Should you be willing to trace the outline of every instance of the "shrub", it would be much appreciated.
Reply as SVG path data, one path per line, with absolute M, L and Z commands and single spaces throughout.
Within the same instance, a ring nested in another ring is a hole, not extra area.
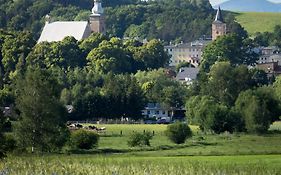
M 188 138 L 192 136 L 192 132 L 188 125 L 184 123 L 177 122 L 177 123 L 172 124 L 168 125 L 166 132 L 167 137 L 173 142 L 177 144 L 181 144 L 185 142 L 187 138 Z
M 96 133 L 92 131 L 80 130 L 73 132 L 71 136 L 71 147 L 75 149 L 91 149 L 97 147 L 99 139 L 99 135 Z
M 153 136 L 151 132 L 140 133 L 138 132 L 134 132 L 134 133 L 130 135 L 128 142 L 128 144 L 130 147 L 143 146 L 150 146 L 150 140 L 151 140 Z

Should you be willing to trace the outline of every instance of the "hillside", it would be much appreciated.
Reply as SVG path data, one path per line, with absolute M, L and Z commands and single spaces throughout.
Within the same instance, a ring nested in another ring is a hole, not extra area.
M 243 12 L 239 13 L 236 13 L 236 18 L 237 22 L 241 24 L 247 31 L 251 36 L 257 32 L 267 32 L 265 31 L 272 32 L 276 25 L 281 25 L 281 13 L 270 13 L 252 12 Z
M 245 12 L 281 12 L 281 5 L 280 3 L 278 4 L 270 2 L 266 0 L 230 0 L 220 4 L 220 7 L 224 10 L 234 11 Z

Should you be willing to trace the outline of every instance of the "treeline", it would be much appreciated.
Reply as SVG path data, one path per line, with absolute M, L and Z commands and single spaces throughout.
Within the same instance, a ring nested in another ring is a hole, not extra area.
M 276 47 L 281 48 L 281 27 L 280 25 L 276 25 L 278 26 L 275 26 L 274 31 L 272 32 L 256 33 L 256 35 L 254 39 L 254 40 L 258 45 L 263 46 L 278 46 Z
M 222 36 L 206 47 L 203 54 L 203 58 L 197 82 L 192 85 L 191 92 L 193 95 L 187 100 L 186 107 L 187 110 L 186 115 L 191 123 L 199 125 L 201 130 L 206 132 L 211 131 L 217 133 L 226 132 L 239 132 L 264 133 L 268 131 L 269 127 L 274 121 L 279 120 L 281 103 L 280 92 L 281 88 L 280 83 L 280 76 L 274 83 L 275 76 L 269 77 L 265 72 L 254 68 L 249 68 L 249 66 L 253 66 L 258 58 L 258 55 L 253 51 L 254 45 L 250 39 L 243 39 L 235 34 Z
M 103 6 L 105 7 L 107 31 L 107 35 L 121 38 L 126 37 L 133 37 L 141 39 L 146 39 L 150 40 L 155 38 L 163 40 L 167 42 L 172 41 L 178 42 L 181 41 L 191 41 L 202 37 L 211 35 L 211 24 L 215 16 L 215 12 L 207 0 L 165 0 L 151 1 L 129 0 L 103 0 Z M 39 38 L 41 30 L 44 24 L 46 15 L 49 13 L 53 21 L 62 20 L 62 21 L 83 20 L 87 21 L 93 5 L 93 0 L 73 0 L 67 1 L 45 0 L 0 0 L 0 28 L 12 31 L 27 31 L 31 32 L 35 39 Z M 232 13 L 225 13 L 225 19 L 229 27 L 230 32 L 240 32 L 242 29 L 240 25 L 234 21 Z
M 184 103 L 184 95 L 185 89 L 177 82 L 171 78 L 172 75 L 164 69 L 158 69 L 167 65 L 169 58 L 163 47 L 162 43 L 157 40 L 152 40 L 144 44 L 134 40 L 121 40 L 117 38 L 109 38 L 101 34 L 94 33 L 88 38 L 78 42 L 72 37 L 67 37 L 60 42 L 44 42 L 34 45 L 34 41 L 29 33 L 20 33 L 6 32 L 2 31 L 0 36 L 1 40 L 1 73 L 0 106 L 15 106 L 17 88 L 16 84 L 18 79 L 24 79 L 26 72 L 30 69 L 35 71 L 46 70 L 57 82 L 59 90 L 60 101 L 65 105 L 72 105 L 74 110 L 69 116 L 69 120 L 99 119 L 126 118 L 137 119 L 141 118 L 141 111 L 146 103 L 151 102 L 160 102 L 168 108 L 181 107 Z

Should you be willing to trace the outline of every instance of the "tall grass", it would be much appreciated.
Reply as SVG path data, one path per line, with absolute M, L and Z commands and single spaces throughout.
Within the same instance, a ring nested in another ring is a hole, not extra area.
M 276 175 L 281 172 L 281 160 L 280 156 L 243 156 L 203 157 L 152 157 L 148 158 L 144 157 L 114 157 L 116 156 L 106 157 L 78 156 L 72 156 L 63 155 L 59 156 L 50 156 L 40 157 L 36 156 L 28 157 L 12 157 L 0 164 L 0 170 L 10 175 L 26 174 L 47 175 L 53 175 L 57 174 L 61 175 L 65 174 L 72 175 L 130 175 L 182 175 L 189 174 L 193 175 L 220 174 L 251 174 L 260 175 L 265 174 Z

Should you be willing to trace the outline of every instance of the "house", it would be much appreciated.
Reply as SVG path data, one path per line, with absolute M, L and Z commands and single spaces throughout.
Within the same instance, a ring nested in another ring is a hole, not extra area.
M 161 104 L 157 103 L 148 103 L 145 108 L 146 109 L 142 110 L 142 115 L 146 117 L 144 118 L 154 118 L 159 119 L 165 117 L 171 117 L 171 112 L 167 109 L 164 108 Z
M 164 119 L 169 122 L 173 120 L 183 120 L 185 117 L 185 109 L 181 108 L 173 109 L 175 108 L 166 108 L 162 105 L 158 103 L 148 103 L 144 109 L 143 111 L 142 109 L 142 115 L 143 115 L 145 119 L 155 119 L 159 121 L 159 120 Z
M 70 36 L 74 37 L 78 41 L 86 38 L 89 37 L 92 32 L 105 33 L 106 28 L 105 27 L 105 20 L 104 11 L 101 4 L 100 0 L 95 0 L 94 5 L 92 9 L 92 13 L 89 17 L 89 21 L 60 21 L 52 22 L 51 18 L 48 14 L 46 17 L 46 22 L 40 37 L 38 41 L 38 43 L 45 41 L 50 42 L 63 40 L 65 37 Z
M 191 85 L 192 84 L 195 79 L 196 81 L 197 76 L 199 72 L 199 68 L 187 67 L 182 67 L 184 68 L 180 68 L 179 72 L 177 73 L 176 80 L 182 83 L 183 84 Z

